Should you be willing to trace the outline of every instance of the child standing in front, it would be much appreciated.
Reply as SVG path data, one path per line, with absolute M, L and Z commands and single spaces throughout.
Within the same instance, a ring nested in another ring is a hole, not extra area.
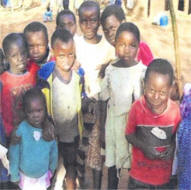
M 48 116 L 46 105 L 46 101 L 44 96 L 40 89 L 34 88 L 29 90 L 24 94 L 23 99 L 23 108 L 25 115 L 25 119 L 20 123 L 15 131 L 15 133 L 12 137 L 12 139 L 9 151 L 10 163 L 10 167 L 11 181 L 18 184 L 22 190 L 33 190 L 31 189 L 40 190 L 46 190 L 50 185 L 50 180 L 56 168 L 57 164 L 58 154 L 57 147 L 57 143 L 55 139 L 54 127 Z
M 75 59 L 75 47 L 72 34 L 66 30 L 61 30 L 57 29 L 53 34 L 51 40 L 52 54 L 54 55 L 56 62 L 49 62 L 42 67 L 39 71 L 39 79 L 41 79 L 41 83 L 38 84 L 41 85 L 42 89 L 46 96 L 48 104 L 48 108 L 49 112 L 52 116 L 55 124 L 56 133 L 58 137 L 59 147 L 59 152 L 63 159 L 63 163 L 66 169 L 66 176 L 62 176 L 66 178 L 66 188 L 71 190 L 76 188 L 77 166 L 77 151 L 79 143 L 79 137 L 82 131 L 79 114 L 81 109 L 81 96 L 80 79 L 79 75 L 75 73 L 72 69 Z
M 132 102 L 141 96 L 142 91 L 142 87 L 141 83 L 145 73 L 146 67 L 141 63 L 136 62 L 135 59 L 139 45 L 140 39 L 140 33 L 138 28 L 132 23 L 122 23 L 118 29 L 116 35 L 116 54 L 118 58 L 115 62 L 107 67 L 105 76 L 101 84 L 101 90 L 100 97 L 103 101 L 108 99 L 106 124 L 105 128 L 106 132 L 105 136 L 106 146 L 106 160 L 105 164 L 108 168 L 108 189 L 117 189 L 118 183 L 118 171 L 122 168 L 130 168 L 130 157 L 131 151 L 130 147 L 125 138 L 124 132 L 128 115 Z
M 132 105 L 129 116 L 126 128 L 126 137 L 129 143 L 133 144 L 132 155 L 132 161 L 129 180 L 128 183 L 128 189 L 172 189 L 170 182 L 170 178 L 172 171 L 172 167 L 175 145 L 175 137 L 177 128 L 181 118 L 180 113 L 179 106 L 169 98 L 174 78 L 173 73 L 173 69 L 171 65 L 167 60 L 161 59 L 156 59 L 151 62 L 146 71 L 144 81 L 144 95 Z
M 4 38 L 3 43 L 3 50 L 6 58 L 9 64 L 9 70 L 5 71 L 0 75 L 1 95 L 1 104 L 3 125 L 5 129 L 6 136 L 9 144 L 9 140 L 11 133 L 15 126 L 16 126 L 23 120 L 22 103 L 22 95 L 29 89 L 33 87 L 36 83 L 36 71 L 27 71 L 27 46 L 26 41 L 23 35 L 19 33 L 11 33 Z

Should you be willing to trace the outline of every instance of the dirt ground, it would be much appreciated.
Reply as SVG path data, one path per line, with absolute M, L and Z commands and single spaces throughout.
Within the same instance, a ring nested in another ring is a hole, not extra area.
M 164 27 L 159 26 L 151 24 L 154 18 L 149 18 L 145 17 L 144 10 L 143 6 L 137 6 L 134 11 L 127 13 L 127 21 L 131 21 L 135 23 L 139 28 L 141 32 L 141 36 L 142 40 L 148 43 L 155 57 L 159 57 L 168 59 L 175 66 L 174 50 L 173 45 L 173 37 L 169 15 L 169 12 L 166 12 L 167 16 L 168 14 L 169 22 L 168 26 Z M 0 7 L 0 48 L 3 39 L 8 33 L 13 32 L 22 32 L 25 26 L 29 23 L 33 21 L 42 21 L 42 15 L 45 10 L 45 7 L 36 7 L 26 10 L 16 10 L 12 12 L 10 10 L 6 10 Z M 191 55 L 190 57 L 191 49 L 191 16 L 181 15 L 177 17 L 178 32 L 179 36 L 180 51 L 181 69 L 181 73 L 184 79 L 184 82 L 191 82 Z M 127 177 L 127 170 L 122 170 L 122 177 L 120 181 L 119 188 L 122 189 L 126 189 Z M 44 23 L 48 27 L 49 38 L 53 32 L 55 28 L 55 12 L 54 15 L 54 22 Z M 104 169 L 104 178 L 102 186 L 102 189 L 106 189 L 107 186 L 106 181 L 107 171 L 108 170 Z M 156 10 L 158 5 L 156 3 Z
M 172 35 L 170 16 L 169 12 L 165 12 L 168 16 L 169 20 L 169 26 L 163 27 L 156 25 L 152 25 L 153 18 L 145 17 L 144 11 L 145 11 L 143 6 L 138 4 L 136 8 L 127 14 L 127 21 L 132 21 L 140 28 L 142 40 L 148 43 L 155 57 L 159 57 L 168 59 L 173 64 L 175 64 L 174 52 L 173 41 L 173 33 Z M 0 8 L 0 46 L 1 48 L 1 43 L 3 39 L 8 33 L 13 32 L 22 32 L 25 26 L 32 21 L 42 21 L 42 15 L 45 10 L 44 6 L 35 7 L 27 10 L 16 10 L 12 12 L 9 10 L 5 10 L 4 8 Z M 178 32 L 179 38 L 181 67 L 181 72 L 185 82 L 191 82 L 191 58 L 190 54 L 191 50 L 191 16 L 179 15 L 177 19 Z M 48 29 L 49 38 L 53 32 L 55 28 L 55 18 L 54 21 L 50 23 L 45 23 Z M 156 6 L 156 11 L 161 1 L 158 1 L 155 6 Z M 140 2 L 146 3 L 146 1 L 140 0 Z

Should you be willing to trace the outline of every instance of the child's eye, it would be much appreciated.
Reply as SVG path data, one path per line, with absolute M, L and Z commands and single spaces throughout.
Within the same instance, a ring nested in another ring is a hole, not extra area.
M 135 44 L 131 44 L 131 47 L 136 48 L 138 46 Z
M 162 96 L 164 96 L 168 93 L 165 91 L 161 91 L 160 94 Z

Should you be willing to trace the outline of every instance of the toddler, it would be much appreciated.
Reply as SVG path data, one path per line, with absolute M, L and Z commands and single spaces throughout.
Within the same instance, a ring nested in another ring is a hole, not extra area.
M 29 90 L 24 94 L 23 99 L 23 110 L 25 114 L 25 119 L 18 125 L 12 138 L 12 142 L 9 149 L 10 167 L 11 181 L 19 184 L 19 187 L 23 190 L 33 190 L 31 189 L 40 190 L 46 190 L 50 185 L 50 180 L 52 175 L 53 175 L 57 165 L 58 154 L 57 147 L 57 143 L 55 139 L 54 127 L 48 116 L 45 97 L 44 96 L 40 89 L 34 88 Z

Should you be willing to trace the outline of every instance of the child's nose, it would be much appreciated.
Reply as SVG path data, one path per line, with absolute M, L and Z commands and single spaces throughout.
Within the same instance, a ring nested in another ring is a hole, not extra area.
M 154 94 L 154 99 L 158 99 L 159 98 L 159 94 L 160 93 L 156 92 Z
M 127 44 L 125 47 L 125 51 L 127 54 L 130 50 L 130 48 Z

